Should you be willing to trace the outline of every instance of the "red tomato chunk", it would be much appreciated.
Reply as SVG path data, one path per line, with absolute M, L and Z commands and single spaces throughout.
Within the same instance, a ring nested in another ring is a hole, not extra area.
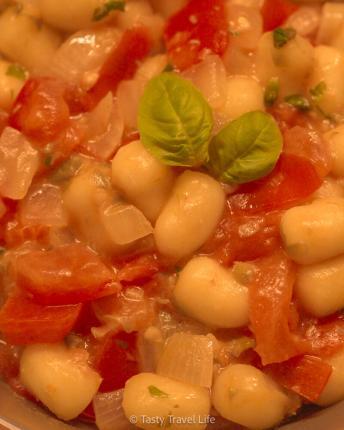
M 14 344 L 23 345 L 37 343 L 52 343 L 61 341 L 73 329 L 74 325 L 78 318 L 82 308 L 82 304 L 63 306 L 41 306 L 22 296 L 15 296 L 8 299 L 0 311 L 0 330 L 7 342 Z
M 264 3 L 262 9 L 263 23 L 264 27 L 264 31 L 270 31 L 280 26 L 286 21 L 289 16 L 297 10 L 299 6 L 290 0 L 264 0 Z
M 49 251 L 33 251 L 19 256 L 16 261 L 16 274 L 18 286 L 31 295 L 34 301 L 40 304 L 47 305 L 56 305 L 71 304 L 89 301 L 118 292 L 119 286 L 114 280 L 114 274 L 101 260 L 97 255 L 88 248 L 79 244 L 72 244 L 59 247 Z
M 165 31 L 165 39 L 168 52 L 172 62 L 178 69 L 183 70 L 201 61 L 207 50 L 212 52 L 221 56 L 226 50 L 228 43 L 228 25 L 225 7 L 224 0 L 190 0 L 185 7 L 169 19 Z

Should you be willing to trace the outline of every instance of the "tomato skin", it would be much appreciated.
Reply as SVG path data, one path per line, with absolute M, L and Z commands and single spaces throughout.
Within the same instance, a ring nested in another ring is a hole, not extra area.
M 54 139 L 68 126 L 70 112 L 68 105 L 64 98 L 66 88 L 64 84 L 56 78 L 46 77 L 30 78 L 26 83 L 17 98 L 13 107 L 9 120 L 9 125 L 21 131 L 27 136 L 40 142 L 45 144 Z
M 273 171 L 267 176 L 261 179 L 244 185 L 240 187 L 237 193 L 232 195 L 228 201 L 231 209 L 233 213 L 241 213 L 252 214 L 284 209 L 289 208 L 304 201 L 319 188 L 322 182 L 314 166 L 305 158 L 292 154 L 282 154 Z
M 45 307 L 34 303 L 24 296 L 13 296 L 8 298 L 0 311 L 0 330 L 7 342 L 16 345 L 24 345 L 38 343 L 52 343 L 61 341 L 72 329 L 81 311 L 82 304 L 53 307 Z
M 114 280 L 114 273 L 101 261 L 99 257 L 88 248 L 79 244 L 71 244 L 59 247 L 49 251 L 32 251 L 17 257 L 15 270 L 16 274 L 17 284 L 21 289 L 30 294 L 35 302 L 44 305 L 51 305 L 55 306 L 60 305 L 72 304 L 90 301 L 100 297 L 114 294 L 118 292 L 119 288 L 118 284 Z
M 184 70 L 201 61 L 205 51 L 209 50 L 221 56 L 226 50 L 228 43 L 228 25 L 224 0 L 190 0 L 185 7 L 170 18 L 165 29 L 165 40 L 169 56 L 175 66 L 180 70 Z
M 5 240 L 5 243 L 8 248 L 13 248 L 19 246 L 27 241 L 36 241 L 43 244 L 48 244 L 50 228 L 45 225 L 31 225 L 23 226 L 16 222 L 11 222 L 7 224 L 4 236 Z
M 264 32 L 273 30 L 283 24 L 291 14 L 295 12 L 299 8 L 296 4 L 289 0 L 265 0 L 261 11 L 263 18 L 263 24 Z
M 301 396 L 312 402 L 316 402 L 324 389 L 332 372 L 332 367 L 327 363 L 318 357 L 307 355 L 295 357 L 283 363 L 273 364 L 265 367 L 264 371 L 270 375 L 281 385 L 286 388 L 295 392 Z
M 203 248 L 202 251 L 210 255 L 224 265 L 229 266 L 235 261 L 246 261 L 253 260 L 268 255 L 280 247 L 281 243 L 279 228 L 281 213 L 277 211 L 263 214 L 234 214 L 229 210 L 227 210 L 222 220 L 218 226 L 213 236 Z
M 160 269 L 160 265 L 158 261 L 156 256 L 151 254 L 146 254 L 138 257 L 127 263 L 119 270 L 117 278 L 124 285 L 137 284 L 141 285 L 151 279 Z
M 99 79 L 93 88 L 89 91 L 86 103 L 90 104 L 88 110 L 92 109 L 109 91 L 115 92 L 119 83 L 123 80 L 132 78 L 137 70 L 138 62 L 144 59 L 148 54 L 151 48 L 152 44 L 148 31 L 144 28 L 134 28 L 126 31 L 123 36 L 119 44 L 113 51 L 101 69 Z
M 100 392 L 109 392 L 123 388 L 127 380 L 139 372 L 136 356 L 136 348 L 137 334 L 121 332 L 122 333 L 114 334 L 110 333 L 106 335 L 102 342 L 94 347 L 93 356 L 93 366 L 100 374 L 103 380 L 99 389 Z
M 305 351 L 305 346 L 299 337 L 292 333 L 289 326 L 289 315 L 293 289 L 293 285 L 295 280 L 295 269 L 293 263 L 286 257 L 282 251 L 278 251 L 271 255 L 262 259 L 255 261 L 257 269 L 253 282 L 249 286 L 249 311 L 251 328 L 255 336 L 257 346 L 255 349 L 261 357 L 263 365 L 274 363 L 280 363 L 300 354 Z

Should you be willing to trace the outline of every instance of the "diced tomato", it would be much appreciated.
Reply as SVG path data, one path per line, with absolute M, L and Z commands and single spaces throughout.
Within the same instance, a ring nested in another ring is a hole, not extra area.
M 8 121 L 8 117 L 9 117 L 8 113 L 2 110 L 0 110 L 0 136 L 1 134 L 6 126 L 7 126 Z
M 263 17 L 263 22 L 264 32 L 273 30 L 283 24 L 291 14 L 295 12 L 299 8 L 296 4 L 290 0 L 265 0 L 263 4 L 261 12 Z
M 80 303 L 113 294 L 118 292 L 119 286 L 114 280 L 114 274 L 101 260 L 97 255 L 88 248 L 80 244 L 71 244 L 58 247 L 49 251 L 32 251 L 17 257 L 16 262 L 16 274 L 18 286 L 30 294 L 35 302 L 45 305 L 58 305 Z
M 223 219 L 218 226 L 213 236 L 203 248 L 204 253 L 210 254 L 222 264 L 229 265 L 236 261 L 244 261 L 253 260 L 270 254 L 279 247 L 281 242 L 280 238 L 279 225 L 281 216 L 280 212 L 269 212 L 265 214 L 250 215 L 240 214 L 232 214 L 228 209 Z
M 344 315 L 332 315 L 332 316 L 318 320 L 319 319 L 303 317 L 300 324 L 300 333 L 304 338 L 307 343 L 307 353 L 321 357 L 328 357 L 336 353 L 344 347 Z
M 123 36 L 118 46 L 115 47 L 112 53 L 101 69 L 99 78 L 96 84 L 89 92 L 89 101 L 91 105 L 89 109 L 93 107 L 110 91 L 115 92 L 119 83 L 123 80 L 132 78 L 136 72 L 139 62 L 147 56 L 151 48 L 152 44 L 148 31 L 144 28 L 134 28 L 126 31 Z
M 288 154 L 293 154 L 309 160 L 315 168 L 320 178 L 324 177 L 331 171 L 331 159 L 329 151 L 325 141 L 321 137 L 319 133 L 314 128 L 308 127 L 295 126 L 284 131 L 284 152 Z
M 210 51 L 221 56 L 226 50 L 228 43 L 228 24 L 224 0 L 189 0 L 186 6 L 170 18 L 165 29 L 165 40 L 169 56 L 172 62 L 178 69 L 183 70 L 201 61 L 206 53 Z
M 306 159 L 292 154 L 282 154 L 274 170 L 265 178 L 244 185 L 239 188 L 238 192 L 230 197 L 228 201 L 231 209 L 233 213 L 263 213 L 269 211 L 286 209 L 305 200 L 319 188 L 322 182 L 318 175 L 316 170 L 312 163 Z
M 92 306 L 92 302 L 86 302 L 88 303 L 84 303 L 78 319 L 75 325 L 74 330 L 76 333 L 84 335 L 89 335 L 92 327 L 99 327 L 101 324 L 96 316 Z
M 298 355 L 304 351 L 301 340 L 296 335 L 292 334 L 289 325 L 289 316 L 294 280 L 295 282 L 295 270 L 291 261 L 286 257 L 281 250 L 268 257 L 256 261 L 257 271 L 253 281 L 249 287 L 249 311 L 251 328 L 255 336 L 256 342 L 256 350 L 260 356 L 264 365 L 272 363 L 277 363 L 285 361 L 294 356 Z
M 72 329 L 80 313 L 82 306 L 81 304 L 64 306 L 48 307 L 41 306 L 22 296 L 16 296 L 8 298 L 4 305 L 0 310 L 0 331 L 8 343 L 22 345 L 37 343 L 51 343 L 61 341 Z
M 141 284 L 147 281 L 152 278 L 155 274 L 159 272 L 159 263 L 156 256 L 151 254 L 146 255 L 142 255 L 127 263 L 119 270 L 117 279 L 124 284 L 133 284 L 131 283 Z
M 7 380 L 13 378 L 17 376 L 19 372 L 19 365 L 18 358 L 15 354 L 13 348 L 6 344 L 1 342 L 0 345 L 0 375 L 3 379 Z
M 100 344 L 95 346 L 93 354 L 93 366 L 100 374 L 103 380 L 99 390 L 101 392 L 107 392 L 117 390 L 123 388 L 128 379 L 138 373 L 138 367 L 136 347 L 136 342 L 137 338 L 136 333 L 129 333 L 122 332 L 115 335 L 109 333 Z
M 323 390 L 332 372 L 332 367 L 327 363 L 318 357 L 307 355 L 295 357 L 283 363 L 273 364 L 268 366 L 264 369 L 266 373 L 270 374 L 279 384 L 286 388 L 295 392 L 301 396 L 312 402 L 316 402 Z
M 9 121 L 11 126 L 21 131 L 27 136 L 45 144 L 56 138 L 67 126 L 69 122 L 69 108 L 64 96 L 66 88 L 63 82 L 57 79 L 48 77 L 41 77 L 39 78 L 32 78 L 27 81 L 17 98 L 11 113 Z
M 12 248 L 17 247 L 27 241 L 36 241 L 43 244 L 47 244 L 48 243 L 50 228 L 45 225 L 35 225 L 21 226 L 18 222 L 14 221 L 8 223 L 5 231 L 5 243 L 8 248 Z

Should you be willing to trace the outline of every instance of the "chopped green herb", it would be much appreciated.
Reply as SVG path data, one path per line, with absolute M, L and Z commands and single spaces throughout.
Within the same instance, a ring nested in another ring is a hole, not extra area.
M 229 34 L 232 36 L 236 37 L 240 36 L 240 32 L 238 31 L 229 30 Z
M 165 67 L 163 71 L 164 72 L 172 72 L 174 70 L 174 66 L 170 63 L 168 63 Z
M 93 21 L 97 21 L 101 20 L 107 16 L 112 11 L 117 10 L 124 11 L 125 9 L 125 1 L 121 1 L 109 0 L 103 5 L 95 9 L 93 16 Z
M 310 93 L 314 102 L 319 102 L 322 97 L 327 89 L 327 86 L 325 82 L 323 81 L 321 81 L 321 82 L 311 89 L 310 88 Z
M 126 342 L 120 339 L 116 339 L 115 342 L 117 345 L 118 346 L 122 349 L 127 350 L 129 348 L 129 344 Z
M 297 94 L 296 94 L 285 97 L 285 102 L 301 111 L 306 111 L 310 110 L 311 106 L 309 100 L 305 97 L 301 95 Z
M 291 28 L 278 28 L 274 30 L 273 35 L 273 39 L 275 48 L 281 48 L 286 45 L 289 41 L 295 38 L 297 33 L 295 29 L 290 27 Z
M 7 69 L 6 74 L 6 75 L 14 77 L 20 80 L 25 80 L 26 78 L 26 71 L 21 65 L 17 64 L 10 64 Z
M 176 267 L 175 265 L 175 272 L 177 273 L 181 272 L 182 268 L 182 267 L 177 265 Z
M 266 106 L 270 107 L 274 104 L 278 97 L 279 93 L 280 85 L 279 78 L 272 78 L 268 83 L 265 89 L 264 97 L 264 101 Z
M 53 156 L 50 154 L 49 154 L 45 157 L 44 161 L 44 165 L 47 167 L 50 167 L 52 163 L 53 159 Z
M 162 391 L 157 387 L 153 385 L 149 385 L 151 386 L 148 386 L 148 390 L 151 395 L 151 396 L 155 397 L 166 398 L 168 397 L 168 394 Z

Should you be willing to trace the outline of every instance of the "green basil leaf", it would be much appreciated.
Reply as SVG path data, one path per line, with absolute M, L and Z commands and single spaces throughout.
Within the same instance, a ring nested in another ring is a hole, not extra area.
M 247 113 L 230 123 L 213 138 L 209 146 L 209 168 L 216 177 L 223 182 L 232 184 L 233 183 L 241 184 L 255 180 L 265 176 L 272 171 L 278 159 L 282 149 L 282 135 L 276 122 L 272 116 L 264 112 L 256 111 Z
M 310 89 L 310 93 L 313 101 L 317 103 L 319 103 L 324 95 L 327 89 L 327 86 L 325 82 L 323 81 L 321 81 L 314 87 Z
M 150 153 L 167 165 L 191 167 L 200 165 L 207 160 L 207 149 L 213 125 L 212 110 L 200 92 L 188 81 L 172 73 L 163 73 L 152 79 L 147 85 L 144 93 L 140 101 L 138 123 L 141 140 L 143 144 Z
M 125 1 L 123 0 L 117 1 L 113 0 L 109 0 L 101 6 L 95 9 L 93 15 L 93 21 L 97 21 L 101 20 L 107 16 L 112 11 L 117 10 L 124 11 L 125 9 Z
M 168 396 L 168 394 L 164 392 L 157 387 L 153 385 L 149 385 L 151 386 L 148 386 L 148 390 L 150 394 L 152 397 L 156 397 L 167 398 Z
M 297 94 L 293 94 L 285 97 L 285 102 L 296 108 L 301 111 L 306 111 L 310 110 L 311 106 L 309 100 L 305 97 L 301 95 Z
M 278 28 L 273 31 L 273 39 L 275 48 L 281 48 L 286 45 L 289 41 L 295 38 L 297 33 L 295 29 L 290 27 L 291 28 Z

